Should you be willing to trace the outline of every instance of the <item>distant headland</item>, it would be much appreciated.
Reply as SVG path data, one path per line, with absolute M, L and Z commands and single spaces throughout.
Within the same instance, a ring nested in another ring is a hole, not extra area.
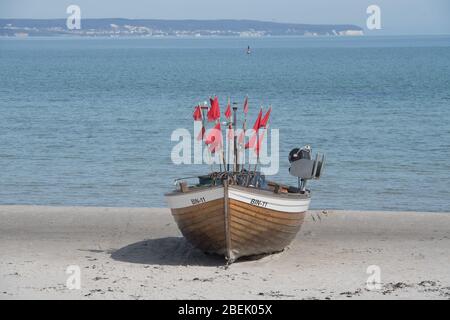
M 363 35 L 363 29 L 358 26 L 349 24 L 339 25 L 331 25 L 284 23 L 249 20 L 170 20 L 108 18 L 106 19 L 82 19 L 80 29 L 69 30 L 66 25 L 66 19 L 0 19 L 0 36 L 7 37 L 62 36 L 109 37 L 204 37 L 222 36 L 253 37 L 278 36 L 356 36 Z

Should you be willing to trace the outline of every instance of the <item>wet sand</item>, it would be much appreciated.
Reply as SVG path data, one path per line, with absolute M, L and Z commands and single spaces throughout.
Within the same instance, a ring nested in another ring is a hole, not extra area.
M 222 258 L 206 255 L 191 247 L 181 236 L 168 209 L 97 208 L 18 206 L 0 206 L 0 299 L 256 299 L 443 299 L 450 299 L 450 213 L 379 212 L 319 211 L 309 212 L 303 228 L 292 245 L 284 252 L 254 260 L 245 260 L 226 267 Z M 368 277 L 367 268 L 373 265 L 379 267 L 381 283 L 379 289 L 369 290 L 366 284 Z M 70 289 L 65 285 L 70 274 L 66 273 L 68 266 L 80 267 L 80 289 Z

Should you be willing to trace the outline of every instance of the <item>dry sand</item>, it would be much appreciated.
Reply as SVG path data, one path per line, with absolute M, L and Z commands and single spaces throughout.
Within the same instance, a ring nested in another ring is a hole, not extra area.
M 205 255 L 187 244 L 180 234 L 167 209 L 77 208 L 18 206 L 2 206 L 0 210 L 0 299 L 111 299 L 366 299 L 390 299 L 403 298 L 450 299 L 450 214 L 393 212 L 309 212 L 304 227 L 292 245 L 284 252 L 257 260 L 242 261 L 225 268 L 221 258 Z M 366 288 L 367 267 L 376 264 L 381 270 L 381 289 L 372 291 Z M 81 290 L 68 290 L 66 268 L 71 265 L 79 265 L 81 272 Z

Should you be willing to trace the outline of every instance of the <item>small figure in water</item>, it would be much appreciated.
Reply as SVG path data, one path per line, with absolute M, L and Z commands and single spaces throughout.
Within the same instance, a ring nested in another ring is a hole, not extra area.
M 251 49 L 249 45 L 247 49 L 247 54 L 251 54 Z

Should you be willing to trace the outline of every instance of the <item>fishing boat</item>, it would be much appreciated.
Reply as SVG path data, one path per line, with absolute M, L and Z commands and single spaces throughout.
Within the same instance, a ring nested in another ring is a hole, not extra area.
M 240 257 L 264 255 L 283 251 L 296 236 L 302 225 L 311 200 L 311 192 L 306 187 L 307 180 L 319 179 L 322 173 L 325 159 L 322 154 L 317 154 L 313 160 L 310 146 L 293 149 L 289 154 L 290 174 L 296 178 L 297 186 L 290 186 L 270 181 L 258 170 L 247 170 L 244 165 L 237 165 L 238 160 L 231 166 L 224 163 L 223 170 L 211 172 L 203 176 L 179 179 L 175 181 L 176 189 L 165 195 L 167 203 L 182 234 L 192 245 L 207 253 L 223 255 L 230 264 Z M 255 126 L 259 129 L 264 122 L 260 112 Z M 234 135 L 234 156 L 237 157 L 238 140 Z M 236 107 L 234 107 L 234 119 L 232 123 L 236 129 Z M 214 108 L 213 102 L 208 114 Z M 201 118 L 197 113 L 197 119 Z M 258 139 L 258 129 L 256 133 Z

